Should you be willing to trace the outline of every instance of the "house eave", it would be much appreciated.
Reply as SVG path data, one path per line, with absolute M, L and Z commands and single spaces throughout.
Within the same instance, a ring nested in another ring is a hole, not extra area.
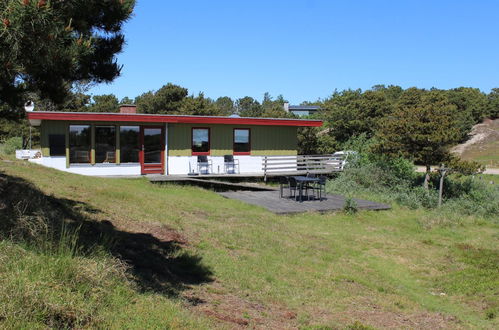
M 239 117 L 196 116 L 172 115 L 131 114 L 119 113 L 72 112 L 40 111 L 26 113 L 29 120 L 35 122 L 37 120 L 54 120 L 77 121 L 125 122 L 160 123 L 204 124 L 241 125 L 283 126 L 312 127 L 318 127 L 322 126 L 322 120 L 308 120 L 280 118 L 261 118 Z

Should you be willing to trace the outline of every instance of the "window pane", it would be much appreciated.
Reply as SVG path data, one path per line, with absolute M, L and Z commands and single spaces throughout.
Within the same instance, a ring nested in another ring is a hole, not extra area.
M 248 129 L 234 129 L 234 152 L 250 152 L 250 130 Z
M 120 163 L 139 163 L 140 141 L 140 130 L 139 126 L 120 126 Z
M 91 130 L 90 125 L 70 125 L 69 132 L 70 163 L 90 163 L 91 136 Z
M 95 126 L 95 163 L 116 163 L 116 130 L 115 126 Z
M 161 152 L 163 148 L 162 139 L 162 128 L 144 128 L 144 163 L 161 163 Z
M 64 156 L 66 155 L 65 150 L 65 135 L 63 134 L 49 134 L 48 139 L 49 137 L 49 150 L 50 156 Z
M 209 129 L 205 129 L 197 128 L 192 130 L 192 151 L 195 152 L 209 152 L 210 150 L 209 139 Z

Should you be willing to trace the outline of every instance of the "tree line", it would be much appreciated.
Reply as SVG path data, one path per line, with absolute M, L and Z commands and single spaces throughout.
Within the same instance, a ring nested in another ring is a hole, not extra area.
M 119 101 L 115 94 L 88 96 L 88 87 L 103 82 L 110 82 L 120 75 L 121 67 L 117 62 L 116 55 L 121 52 L 125 40 L 122 30 L 123 24 L 131 17 L 135 4 L 134 0 L 47 1 L 43 0 L 5 0 L 0 3 L 0 142 L 11 136 L 27 136 L 29 131 L 22 105 L 27 100 L 35 101 L 38 110 L 61 111 L 115 112 L 122 103 L 135 103 L 139 113 L 165 114 L 205 115 L 257 117 L 294 117 L 283 109 L 285 98 L 281 95 L 273 98 L 266 92 L 261 102 L 249 96 L 235 99 L 225 96 L 214 99 L 205 97 L 203 93 L 189 95 L 187 88 L 169 83 L 154 91 L 146 92 L 133 99 L 127 97 Z M 324 120 L 324 127 L 299 129 L 299 152 L 304 154 L 325 153 L 347 148 L 353 139 L 365 139 L 376 153 L 405 157 L 426 165 L 451 160 L 449 147 L 466 139 L 472 126 L 487 117 L 499 118 L 499 89 L 492 89 L 490 93 L 485 93 L 476 88 L 462 87 L 446 90 L 377 85 L 367 90 L 351 90 L 335 91 L 327 98 L 303 103 L 317 105 L 322 109 L 313 118 Z
M 191 115 L 227 116 L 236 114 L 243 117 L 284 117 L 288 116 L 283 107 L 285 102 L 283 96 L 279 95 L 274 99 L 269 93 L 265 93 L 261 102 L 249 96 L 236 99 L 224 96 L 213 99 L 204 96 L 204 93 L 189 94 L 188 89 L 172 83 L 168 83 L 157 90 L 146 92 L 132 99 L 128 97 L 120 99 L 113 94 L 96 95 L 92 96 L 81 92 L 73 93 L 62 103 L 58 104 L 45 100 L 38 100 L 40 110 L 57 111 L 98 112 L 118 112 L 120 104 L 130 104 L 137 105 L 137 113 L 154 114 Z
M 433 88 L 429 89 L 412 88 L 404 89 L 399 86 L 392 86 L 376 85 L 370 89 L 363 91 L 359 89 L 353 90 L 334 91 L 331 97 L 312 103 L 321 106 L 321 111 L 315 116 L 325 121 L 325 128 L 310 129 L 306 136 L 317 136 L 317 139 L 307 139 L 309 143 L 303 142 L 303 153 L 327 152 L 343 147 L 352 137 L 364 135 L 370 138 L 381 135 L 386 131 L 387 127 L 397 115 L 420 115 L 411 119 L 415 122 L 426 121 L 437 123 L 439 111 L 445 111 L 452 122 L 453 139 L 456 144 L 467 139 L 472 126 L 480 122 L 485 118 L 499 118 L 499 88 L 493 88 L 490 93 L 484 93 L 476 88 L 462 87 L 446 90 Z M 432 108 L 423 116 L 421 110 Z M 445 122 L 438 122 L 445 127 Z

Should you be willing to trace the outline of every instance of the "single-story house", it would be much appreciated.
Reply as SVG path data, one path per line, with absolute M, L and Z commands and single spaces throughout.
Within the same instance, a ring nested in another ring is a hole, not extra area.
M 57 112 L 36 111 L 26 112 L 31 125 L 40 127 L 41 141 L 41 157 L 31 160 L 42 165 L 69 172 L 87 175 L 133 175 L 150 174 L 181 175 L 205 173 L 263 173 L 262 161 L 265 156 L 290 156 L 297 155 L 297 127 L 322 126 L 322 121 L 274 118 L 254 118 L 207 116 L 137 114 L 134 106 L 122 106 L 119 113 Z

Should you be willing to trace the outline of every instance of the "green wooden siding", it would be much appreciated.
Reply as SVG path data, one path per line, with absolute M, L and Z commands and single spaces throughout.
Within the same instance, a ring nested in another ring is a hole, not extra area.
M 47 121 L 43 120 L 41 124 L 40 133 L 41 131 L 40 141 L 42 153 L 43 156 L 50 156 L 49 141 L 49 134 L 60 134 L 67 135 L 67 123 L 60 121 Z
M 209 125 L 187 124 L 168 124 L 168 154 L 171 156 L 191 156 L 191 131 L 193 127 L 206 127 L 210 128 L 210 142 L 211 150 L 210 155 L 215 156 L 221 156 L 233 153 L 233 128 L 249 128 L 251 131 L 251 155 L 297 155 L 297 127 L 275 126 Z M 147 125 L 143 123 L 137 123 L 82 122 L 56 121 L 49 121 L 43 120 L 41 126 L 41 142 L 42 154 L 45 156 L 50 156 L 48 135 L 53 134 L 65 134 L 66 138 L 66 152 L 68 165 L 69 165 L 68 134 L 68 125 L 74 124 L 83 125 L 109 125 L 113 124 L 117 126 L 134 126 Z M 118 162 L 120 154 L 119 137 L 119 129 L 117 129 L 116 157 Z M 94 160 L 94 142 L 92 139 L 92 160 Z
M 205 127 L 210 128 L 210 155 L 215 156 L 221 156 L 233 153 L 233 128 L 250 128 L 251 132 L 251 155 L 297 155 L 297 127 L 273 126 L 262 126 L 220 125 L 177 124 L 170 124 L 168 131 L 169 156 L 191 156 L 191 131 L 193 127 Z

